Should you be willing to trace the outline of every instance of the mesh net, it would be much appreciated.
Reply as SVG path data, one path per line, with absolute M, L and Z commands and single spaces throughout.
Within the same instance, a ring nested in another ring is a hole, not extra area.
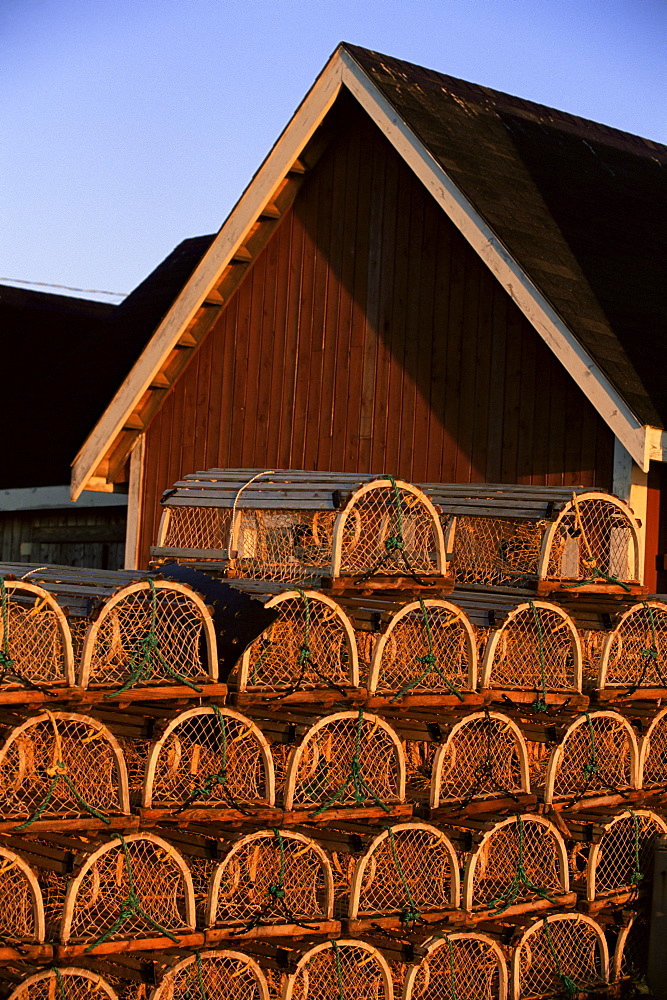
M 478 849 L 473 881 L 471 902 L 473 906 L 484 906 L 501 912 L 510 906 L 553 896 L 563 890 L 557 837 L 543 825 L 526 817 L 502 826 L 491 833 Z
M 576 800 L 588 794 L 598 794 L 602 792 L 617 793 L 619 789 L 630 788 L 633 782 L 632 765 L 632 736 L 622 719 L 613 716 L 590 714 L 576 723 L 563 740 L 561 752 L 553 779 L 553 798 L 572 797 Z
M 418 967 L 410 988 L 405 1000 L 500 1000 L 504 974 L 497 954 L 488 942 L 472 935 L 446 938 L 424 958 Z
M 53 969 L 43 973 L 31 983 L 18 986 L 11 994 L 11 1000 L 89 1000 L 109 997 L 114 1000 L 115 996 L 114 991 L 97 976 L 90 977 L 65 970 L 61 971 Z
M 322 858 L 312 844 L 308 844 L 284 831 L 280 831 L 255 838 L 237 846 L 220 865 L 220 877 L 216 912 L 212 914 L 211 924 L 224 926 L 231 922 L 248 922 L 251 926 L 327 919 L 330 901 L 328 897 L 327 874 Z
M 340 686 L 352 684 L 352 655 L 348 636 L 342 618 L 337 611 L 314 595 L 296 595 L 274 605 L 281 615 L 251 646 L 247 654 L 249 658 L 246 686 L 250 689 L 275 691 L 296 688 L 300 690 L 318 688 L 328 684 Z
M 656 838 L 664 832 L 663 827 L 656 818 L 649 814 L 634 812 L 610 825 L 601 838 L 595 866 L 595 896 L 619 889 L 633 886 L 646 879 L 650 885 L 653 866 L 653 858 Z
M 37 940 L 37 922 L 34 916 L 37 904 L 34 890 L 25 873 L 17 864 L 16 856 L 8 851 L 0 851 L 0 942 L 32 942 Z
M 600 664 L 603 645 L 606 638 L 606 633 L 600 630 L 588 630 L 579 632 L 582 655 L 582 677 L 584 681 L 584 689 L 588 690 L 598 687 Z
M 623 619 L 613 634 L 607 654 L 605 686 L 626 685 L 636 687 L 667 687 L 667 605 L 651 602 L 645 602 L 636 606 Z
M 293 977 L 291 999 L 296 1000 L 391 1000 L 386 988 L 381 966 L 377 959 L 365 949 L 353 944 L 331 942 L 331 946 L 318 951 Z
M 127 683 L 136 673 L 138 682 L 161 683 L 174 683 L 179 677 L 206 679 L 206 655 L 204 643 L 204 624 L 201 610 L 188 595 L 177 590 L 161 586 L 155 588 L 155 616 L 152 589 L 147 583 L 142 589 L 129 593 L 116 603 L 102 611 L 98 623 L 98 629 L 90 655 L 89 684 L 110 685 Z M 146 654 L 145 643 L 155 636 L 155 651 Z
M 524 1000 L 570 996 L 601 985 L 603 981 L 603 966 L 600 942 L 594 926 L 574 916 L 560 920 L 550 919 L 546 927 L 542 921 L 534 933 L 529 935 L 520 947 L 519 961 L 520 965 L 519 996 Z M 580 989 L 573 993 L 569 991 L 563 977 Z
M 645 976 L 648 965 L 648 956 L 650 925 L 648 914 L 639 911 L 634 917 L 627 933 L 623 939 L 619 938 L 619 947 L 621 951 L 619 966 L 619 973 L 622 978 L 629 978 L 637 979 Z
M 531 790 L 543 792 L 545 784 L 547 769 L 552 750 L 552 744 L 535 741 L 526 740 L 526 743 Z
M 20 582 L 5 582 L 0 577 L 0 687 L 23 681 L 34 684 L 53 684 L 66 682 L 65 644 L 61 624 L 53 608 L 47 599 L 21 586 Z
M 212 708 L 204 708 L 193 714 L 188 714 L 166 737 L 157 754 L 154 773 L 149 792 L 154 807 L 173 807 L 198 804 L 233 807 L 254 803 L 269 804 L 269 779 L 262 745 L 247 721 Z
M 554 580 L 592 581 L 605 577 L 624 582 L 634 580 L 635 552 L 635 541 L 632 528 L 625 513 L 613 503 L 599 498 L 592 498 L 575 503 L 560 516 L 554 534 L 548 561 L 547 578 Z
M 77 721 L 53 714 L 11 734 L 0 755 L 0 815 L 4 818 L 76 817 L 89 815 L 86 805 L 105 813 L 122 812 L 117 761 L 111 745 L 100 730 L 83 720 Z
M 289 510 L 242 510 L 237 513 L 237 552 L 233 562 L 234 575 L 238 577 L 300 583 L 316 581 L 331 570 L 333 524 L 337 516 L 337 511 Z
M 458 728 L 450 737 L 439 755 L 434 780 L 439 788 L 438 802 L 466 800 L 505 794 L 516 794 L 523 790 L 521 763 L 524 751 L 508 720 L 489 715 L 483 716 L 476 715 Z
M 576 632 L 569 619 L 555 609 L 531 604 L 511 614 L 501 629 L 488 674 L 488 684 L 492 686 L 555 692 L 576 690 L 576 682 L 574 669 L 575 639 Z
M 166 547 L 201 550 L 226 550 L 228 545 L 232 510 L 210 507 L 175 507 L 168 507 L 170 512 L 168 525 L 162 545 Z
M 431 742 L 406 740 L 404 744 L 404 753 L 406 765 L 406 774 L 409 791 L 409 798 L 413 796 L 420 800 L 426 798 L 426 792 L 430 789 L 432 778 L 433 765 L 438 745 Z
M 261 973 L 245 959 L 237 955 L 220 953 L 215 955 L 204 954 L 191 957 L 181 968 L 167 974 L 154 995 L 154 1000 L 219 1000 L 263 1000 L 262 984 L 260 979 Z
M 452 563 L 457 582 L 487 586 L 498 585 L 517 587 L 533 587 L 537 578 L 543 536 L 547 522 L 530 522 L 478 517 L 458 516 L 456 522 Z
M 641 787 L 667 786 L 667 713 L 657 717 L 651 726 L 646 738 L 648 746 L 645 752 L 643 767 Z
M 423 607 L 418 606 L 389 626 L 378 669 L 376 687 L 377 692 L 405 692 L 416 693 L 421 691 L 446 692 L 452 689 L 469 689 L 469 673 L 474 649 L 470 633 L 463 623 L 461 613 L 450 605 L 423 601 Z
M 401 770 L 400 751 L 386 730 L 375 720 L 352 716 L 328 720 L 314 732 L 309 732 L 302 741 L 300 757 L 292 779 L 292 803 L 294 808 L 339 806 L 394 802 L 401 801 Z

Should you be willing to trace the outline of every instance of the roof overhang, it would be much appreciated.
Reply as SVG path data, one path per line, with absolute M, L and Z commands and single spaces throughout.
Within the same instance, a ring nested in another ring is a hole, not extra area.
M 640 423 L 612 383 L 431 153 L 345 48 L 341 46 L 333 55 L 219 231 L 217 237 L 172 306 L 74 460 L 71 493 L 75 500 L 83 489 L 110 490 L 109 456 L 120 435 L 124 437 L 119 460 L 125 460 L 145 427 L 140 415 L 143 400 L 153 392 L 161 398 L 173 383 L 164 365 L 179 346 L 197 348 L 197 330 L 201 339 L 225 303 L 217 291 L 234 260 L 249 263 L 253 256 L 245 250 L 261 217 L 274 218 L 275 199 L 291 172 L 304 173 L 299 159 L 326 116 L 343 86 L 353 95 L 499 281 L 635 461 L 646 472 L 650 460 L 667 460 L 667 439 L 662 431 Z M 175 377 L 183 369 L 173 362 L 170 374 Z M 195 335 L 186 344 L 189 330 Z

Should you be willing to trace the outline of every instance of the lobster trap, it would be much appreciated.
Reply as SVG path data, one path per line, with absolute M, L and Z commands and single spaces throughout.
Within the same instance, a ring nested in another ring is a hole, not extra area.
M 43 588 L 25 580 L 8 579 L 0 575 L 0 691 L 15 687 L 33 688 L 74 684 L 74 668 L 71 635 L 65 615 L 54 598 Z
M 268 601 L 264 607 L 279 609 L 279 616 L 245 652 L 238 667 L 238 688 L 240 692 L 294 692 L 332 687 L 341 689 L 359 686 L 359 674 L 356 640 L 350 622 L 341 608 L 327 596 L 313 591 L 294 590 L 279 594 Z
M 473 799 L 503 797 L 516 798 L 519 794 L 531 792 L 526 743 L 520 729 L 512 719 L 500 713 L 486 711 L 469 714 L 452 726 L 446 741 L 436 750 L 432 767 L 430 805 L 434 810 L 449 803 L 469 802 Z
M 352 939 L 341 939 L 327 941 L 314 946 L 301 957 L 294 972 L 287 977 L 283 986 L 282 1000 L 393 1000 L 393 985 L 391 971 L 386 960 L 378 950 L 366 942 Z
M 498 485 L 430 484 L 421 487 L 440 511 L 449 556 L 458 584 L 488 588 L 495 586 L 516 588 L 546 594 L 554 590 L 574 588 L 580 593 L 602 587 L 619 592 L 641 592 L 639 525 L 630 508 L 614 496 L 598 491 Z
M 183 959 L 171 968 L 150 995 L 150 1000 L 191 1000 L 194 996 L 200 1000 L 269 1000 L 266 978 L 260 967 L 251 957 L 233 950 L 212 950 L 196 953 Z
M 29 944 L 43 942 L 45 933 L 45 923 L 43 902 L 40 886 L 31 869 L 17 853 L 0 846 L 0 942 Z
M 298 832 L 276 829 L 259 831 L 239 839 L 215 870 L 210 882 L 206 921 L 207 927 L 237 927 L 237 933 L 258 927 L 284 924 L 316 929 L 318 923 L 333 918 L 334 892 L 331 864 L 326 854 L 314 840 Z
M 15 820 L 14 830 L 28 829 L 34 822 L 64 819 L 98 820 L 108 825 L 112 815 L 129 814 L 128 780 L 123 753 L 116 738 L 104 724 L 94 718 L 65 712 L 47 710 L 10 729 L 0 750 L 0 821 Z
M 551 823 L 537 815 L 520 814 L 498 822 L 492 830 L 486 832 L 477 846 L 469 855 L 465 870 L 462 905 L 467 910 L 478 908 L 491 911 L 495 915 L 502 914 L 512 907 L 544 900 L 555 904 L 563 894 L 569 891 L 568 857 L 564 839 Z
M 437 514 L 430 500 L 415 486 L 387 477 L 312 472 L 237 470 L 213 470 L 188 476 L 163 495 L 164 510 L 156 547 L 150 551 L 159 560 L 174 558 L 224 572 L 231 578 L 320 585 L 326 577 L 336 587 L 355 581 L 371 586 L 376 577 L 408 577 L 415 583 L 426 580 L 443 587 L 446 570 L 443 534 Z
M 599 688 L 629 687 L 632 691 L 643 688 L 667 688 L 667 603 L 650 600 L 637 604 L 621 614 L 615 628 L 606 635 L 601 651 L 598 684 Z
M 475 634 L 464 612 L 444 600 L 423 599 L 408 604 L 393 616 L 385 633 L 379 637 L 373 649 L 369 677 L 369 694 L 392 694 L 395 701 L 408 694 L 453 694 L 461 696 L 461 691 L 475 691 L 477 678 L 477 654 Z
M 645 978 L 648 966 L 650 929 L 650 921 L 647 912 L 633 912 L 625 924 L 620 929 L 617 936 L 611 967 L 610 981 L 615 982 L 628 979 L 637 980 Z
M 638 784 L 642 789 L 656 788 L 667 789 L 667 708 L 657 712 L 644 736 L 640 739 L 639 764 L 640 778 Z
M 191 807 L 201 807 L 241 809 L 255 805 L 273 806 L 275 799 L 274 768 L 269 744 L 256 724 L 232 709 L 210 706 L 190 709 L 181 713 L 169 723 L 160 739 L 151 747 L 147 761 L 142 800 L 143 807 L 181 811 Z
M 589 901 L 623 890 L 633 889 L 646 879 L 650 886 L 653 867 L 653 857 L 656 839 L 667 832 L 667 822 L 655 813 L 642 809 L 627 809 L 602 826 L 594 843 L 580 852 L 575 851 L 571 863 L 580 870 L 586 858 L 586 894 Z
M 118 996 L 111 986 L 99 975 L 84 968 L 70 967 L 61 967 L 39 972 L 26 978 L 8 995 L 7 1000 L 118 1000 Z
M 455 850 L 445 834 L 434 827 L 424 823 L 402 823 L 387 828 L 375 837 L 356 864 L 350 890 L 349 919 L 365 919 L 373 917 L 399 917 L 403 925 L 409 929 L 422 922 L 425 914 L 457 907 L 459 900 L 459 863 Z
M 402 746 L 397 735 L 383 719 L 360 712 L 343 712 L 326 716 L 310 728 L 290 756 L 285 784 L 284 805 L 285 810 L 312 809 L 315 817 L 330 808 L 376 805 L 386 811 L 390 804 L 405 802 L 406 767 Z
M 639 752 L 637 738 L 631 725 L 622 715 L 609 711 L 597 711 L 582 714 L 571 723 L 559 744 L 553 748 L 546 767 L 544 785 L 544 802 L 549 804 L 555 801 L 569 801 L 574 804 L 587 797 L 622 796 L 623 790 L 639 787 Z
M 482 687 L 519 692 L 535 692 L 535 708 L 544 710 L 551 695 L 580 693 L 582 688 L 582 665 L 581 646 L 577 630 L 569 615 L 556 605 L 540 601 L 533 601 L 520 605 L 510 612 L 502 626 L 491 632 L 485 648 L 482 669 Z
M 601 928 L 593 919 L 582 914 L 561 913 L 545 917 L 529 926 L 522 935 L 513 954 L 511 967 L 513 1000 L 544 1000 L 566 996 L 574 997 L 602 987 L 609 981 L 609 957 L 607 944 Z
M 420 964 L 409 966 L 402 994 L 403 1000 L 453 1000 L 457 998 L 468 1000 L 506 1000 L 508 985 L 507 968 L 505 958 L 498 944 L 490 937 L 484 934 L 455 932 L 432 938 L 424 943 L 424 954 Z

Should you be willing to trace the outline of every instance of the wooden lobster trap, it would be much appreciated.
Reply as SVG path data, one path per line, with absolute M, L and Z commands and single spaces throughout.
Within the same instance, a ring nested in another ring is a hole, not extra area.
M 534 695 L 534 711 L 543 711 L 550 702 L 571 698 L 582 691 L 582 662 L 580 641 L 577 630 L 569 615 L 559 607 L 548 602 L 532 601 L 520 605 L 510 612 L 501 627 L 491 632 L 487 641 L 482 666 L 482 689 L 510 692 L 513 700 L 522 700 Z
M 17 943 L 28 944 L 44 942 L 45 922 L 42 894 L 38 881 L 28 864 L 15 852 L 0 845 L 0 943 L 7 945 Z
M 654 789 L 667 790 L 667 707 L 657 712 L 644 735 L 639 742 L 639 771 L 640 775 L 638 786 L 644 789 Z
M 645 979 L 648 966 L 648 959 L 650 928 L 650 922 L 648 914 L 644 911 L 633 911 L 617 934 L 611 966 L 610 981 L 614 983 L 625 980 L 637 981 Z
M 406 767 L 401 741 L 389 725 L 377 716 L 360 712 L 342 712 L 326 716 L 310 728 L 290 755 L 284 791 L 284 810 L 309 810 L 314 818 L 332 808 L 374 806 L 387 813 L 391 806 L 405 801 Z
M 512 1000 L 545 1000 L 564 996 L 573 997 L 588 995 L 590 991 L 603 988 L 609 978 L 609 959 L 608 948 L 603 931 L 596 921 L 580 913 L 562 913 L 546 916 L 530 925 L 521 936 L 514 951 L 511 964 Z
M 294 972 L 287 976 L 284 982 L 281 1000 L 393 1000 L 393 985 L 391 971 L 387 961 L 377 948 L 361 940 L 349 939 L 340 939 L 323 942 L 314 946 L 301 956 Z
M 255 960 L 249 956 L 234 950 L 207 950 L 193 954 L 181 960 L 170 969 L 150 995 L 150 1000 L 244 1000 L 270 1000 L 265 975 Z
M 252 931 L 256 928 L 280 928 L 283 933 L 313 933 L 321 930 L 325 923 L 333 919 L 334 893 L 332 869 L 328 857 L 316 841 L 296 831 L 275 829 L 258 831 L 240 838 L 214 870 L 210 883 L 205 923 L 207 927 L 225 929 L 235 934 Z
M 229 809 L 242 811 L 253 806 L 273 806 L 275 799 L 274 768 L 269 744 L 256 724 L 235 710 L 213 706 L 188 709 L 181 713 L 166 726 L 164 733 L 148 752 L 142 799 L 142 809 L 180 814 L 190 808 Z
M 336 688 L 342 691 L 359 686 L 359 674 L 356 643 L 353 629 L 344 611 L 329 597 L 314 591 L 291 590 L 272 597 L 264 607 L 279 609 L 279 617 L 246 649 L 238 668 L 238 691 L 247 693 L 278 692 L 289 694 L 324 688 Z
M 597 686 L 601 689 L 630 689 L 629 693 L 649 688 L 667 689 L 667 603 L 651 600 L 636 604 L 621 614 L 614 629 L 607 633 L 601 648 Z
M 520 793 L 530 793 L 530 783 L 526 743 L 521 731 L 514 721 L 504 714 L 488 711 L 470 713 L 452 726 L 444 743 L 436 749 L 432 767 L 430 805 L 433 810 L 451 803 L 464 803 L 479 799 L 508 798 L 515 799 Z
M 438 599 L 422 599 L 410 603 L 393 615 L 387 628 L 374 645 L 369 672 L 369 694 L 392 695 L 391 701 L 398 701 L 406 695 L 428 694 L 432 695 L 453 694 L 462 700 L 462 693 L 476 690 L 477 674 L 477 651 L 475 634 L 464 612 L 449 602 Z
M 78 819 L 83 826 L 98 827 L 111 824 L 112 818 L 130 813 L 127 773 L 123 753 L 115 736 L 102 722 L 86 716 L 59 711 L 46 710 L 13 726 L 5 728 L 6 738 L 0 750 L 0 828 L 11 828 L 17 831 L 50 826 L 54 821 Z
M 9 994 L 6 1000 L 118 1000 L 117 994 L 108 982 L 96 973 L 84 968 L 70 967 L 55 967 L 29 976 L 19 983 Z
M 428 824 L 411 822 L 397 824 L 384 829 L 371 842 L 356 864 L 350 890 L 349 907 L 350 921 L 371 923 L 375 926 L 398 919 L 406 929 L 410 929 L 434 916 L 459 905 L 459 861 L 455 850 L 445 833 Z
M 506 1000 L 508 987 L 507 965 L 503 952 L 497 943 L 488 935 L 474 932 L 454 932 L 449 934 L 436 936 L 426 941 L 422 946 L 423 956 L 419 964 L 410 966 L 403 987 L 402 1000 L 469 1000 Z
M 579 716 L 569 725 L 562 739 L 552 750 L 546 765 L 543 794 L 545 803 L 559 802 L 574 805 L 582 800 L 609 796 L 621 798 L 626 790 L 639 787 L 639 751 L 637 738 L 631 725 L 622 715 L 608 711 L 593 711 Z
M 603 824 L 595 824 L 593 828 L 593 843 L 587 843 L 584 833 L 571 852 L 570 863 L 574 880 L 582 887 L 585 876 L 586 898 L 591 901 L 623 891 L 636 890 L 641 883 L 650 885 L 653 867 L 653 857 L 656 839 L 667 831 L 667 822 L 655 813 L 648 810 L 628 808 Z
M 156 547 L 150 551 L 159 560 L 174 558 L 221 571 L 232 578 L 318 585 L 326 578 L 335 590 L 358 584 L 373 588 L 379 581 L 409 579 L 412 586 L 431 584 L 441 589 L 448 584 L 442 530 L 433 504 L 416 486 L 387 477 L 287 471 L 261 472 L 254 470 L 211 470 L 186 477 L 163 495 L 164 511 Z
M 569 879 L 567 850 L 563 838 L 550 822 L 538 815 L 519 814 L 500 821 L 484 834 L 474 850 L 469 853 L 465 869 L 462 904 L 466 910 L 483 910 L 495 915 L 509 912 L 520 912 L 546 905 L 562 905 L 563 898 L 569 891 Z
M 589 590 L 642 593 L 640 563 L 639 524 L 628 506 L 614 496 L 598 491 L 482 484 L 429 484 L 421 487 L 440 511 L 448 551 L 457 583 L 481 587 L 497 586 L 524 589 L 542 594 L 574 587 L 581 593 Z
M 17 580 L 2 574 L 4 567 L 0 567 L 0 702 L 4 691 L 19 688 L 50 688 L 74 684 L 74 667 L 71 635 L 66 616 L 52 595 L 41 587 L 24 579 Z

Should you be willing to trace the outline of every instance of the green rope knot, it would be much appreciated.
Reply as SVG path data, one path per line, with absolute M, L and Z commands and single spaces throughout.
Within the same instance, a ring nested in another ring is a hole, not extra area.
M 592 763 L 585 764 L 583 768 L 584 773 L 588 778 L 599 771 L 599 764 L 590 762 Z
M 404 540 L 399 536 L 390 536 L 384 542 L 386 550 L 389 552 L 398 551 L 402 551 L 405 546 Z
M 342 799 L 350 786 L 355 803 L 362 806 L 369 797 L 386 812 L 390 812 L 388 806 L 380 799 L 362 773 L 362 766 L 360 761 L 361 743 L 364 719 L 364 711 L 360 708 L 357 720 L 354 752 L 348 776 L 340 787 L 327 801 L 311 814 L 313 818 L 319 815 Z
M 305 645 L 301 645 L 297 659 L 297 664 L 301 666 L 306 663 L 311 659 L 312 653 L 309 647 Z
M 271 897 L 275 899 L 284 899 L 286 894 L 284 887 L 278 884 L 273 884 L 268 887 L 267 894 Z
M 640 838 L 639 821 L 637 816 L 633 809 L 629 808 L 628 811 L 632 817 L 633 823 L 634 847 L 634 867 L 629 879 L 630 885 L 637 885 L 645 876 L 641 870 L 639 842 Z
M 424 656 L 418 656 L 416 661 L 424 663 L 432 667 L 435 667 L 437 662 L 436 656 L 432 653 L 429 653 Z
M 435 672 L 447 687 L 462 703 L 465 699 L 463 695 L 438 665 L 430 620 L 425 602 L 420 598 L 420 606 L 428 644 L 428 653 L 423 656 L 416 656 L 416 662 L 426 664 L 426 669 L 420 676 L 404 685 L 390 701 L 390 704 L 400 699 L 411 690 L 419 685 L 431 672 Z
M 563 972 L 560 960 L 553 944 L 547 917 L 545 916 L 543 921 L 548 947 L 555 964 L 556 974 L 560 980 L 563 987 L 563 991 L 566 997 L 573 998 L 583 991 L 583 987 L 580 986 L 565 973 Z
M 543 700 L 538 698 L 533 701 L 530 706 L 531 710 L 535 714 L 545 713 L 548 709 L 548 704 Z

